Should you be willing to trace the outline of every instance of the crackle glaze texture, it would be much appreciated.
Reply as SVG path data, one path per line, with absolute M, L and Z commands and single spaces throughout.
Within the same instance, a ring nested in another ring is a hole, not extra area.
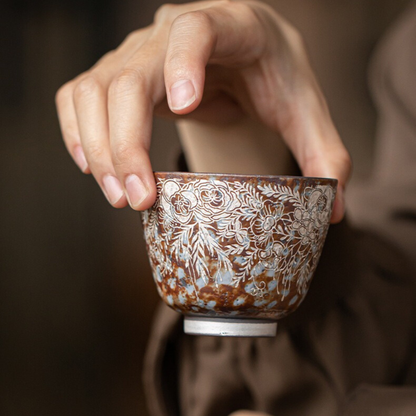
M 157 199 L 154 206 L 143 213 L 142 217 L 148 254 L 158 292 L 166 303 L 174 309 L 186 315 L 278 319 L 295 310 L 305 297 L 322 250 L 327 232 L 336 190 L 336 180 L 298 177 L 249 176 L 221 174 L 155 173 L 157 188 Z

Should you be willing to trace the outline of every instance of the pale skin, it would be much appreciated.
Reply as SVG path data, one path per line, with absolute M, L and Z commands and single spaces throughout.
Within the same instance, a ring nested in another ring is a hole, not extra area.
M 166 5 L 159 9 L 151 26 L 135 31 L 115 50 L 107 54 L 94 66 L 60 88 L 56 96 L 58 114 L 65 145 L 82 172 L 93 175 L 111 205 L 119 209 L 128 205 L 139 211 L 149 208 L 155 202 L 156 190 L 149 155 L 153 115 L 176 119 L 190 167 L 196 171 L 240 172 L 265 174 L 290 174 L 286 148 L 290 149 L 305 176 L 331 177 L 339 180 L 337 197 L 331 222 L 339 222 L 345 213 L 343 196 L 351 168 L 350 158 L 333 124 L 325 100 L 311 68 L 302 39 L 297 30 L 271 8 L 257 1 L 205 1 L 173 6 Z M 242 410 L 229 416 L 268 416 L 263 413 Z
M 186 152 L 193 170 L 200 170 L 198 160 L 203 160 L 208 146 L 213 153 L 224 154 L 228 137 L 236 139 L 232 132 L 246 132 L 240 147 L 250 156 L 259 137 L 258 130 L 241 128 L 244 124 L 261 125 L 263 130 L 273 133 L 253 158 L 253 165 L 262 165 L 266 173 L 284 173 L 275 168 L 280 166 L 276 144 L 281 138 L 293 154 L 305 176 L 331 177 L 339 179 L 338 193 L 331 222 L 340 222 L 344 213 L 343 193 L 350 173 L 350 158 L 333 124 L 325 100 L 311 68 L 302 39 L 297 30 L 271 8 L 257 1 L 209 1 L 177 5 L 165 5 L 158 10 L 152 25 L 131 33 L 117 49 L 107 54 L 94 66 L 60 88 L 56 97 L 60 125 L 67 149 L 83 172 L 94 176 L 111 205 L 119 209 L 129 204 L 134 210 L 145 210 L 155 202 L 156 190 L 148 153 L 150 145 L 153 114 L 179 119 Z M 221 132 L 223 139 L 209 142 L 210 131 Z M 240 170 L 246 168 L 248 173 L 265 173 L 247 168 L 246 162 Z M 199 140 L 191 141 L 194 130 L 198 132 Z M 276 165 L 271 156 L 276 153 Z

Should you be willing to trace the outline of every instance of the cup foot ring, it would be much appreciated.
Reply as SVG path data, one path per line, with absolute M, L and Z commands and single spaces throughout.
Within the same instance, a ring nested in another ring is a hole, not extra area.
M 277 322 L 273 321 L 254 319 L 221 318 L 185 316 L 184 321 L 184 333 L 192 335 L 219 336 L 230 337 L 275 337 L 277 330 Z

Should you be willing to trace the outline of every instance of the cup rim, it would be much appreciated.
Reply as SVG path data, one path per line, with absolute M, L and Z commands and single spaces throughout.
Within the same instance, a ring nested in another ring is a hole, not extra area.
M 248 178 L 249 179 L 253 178 L 269 180 L 280 180 L 291 179 L 319 181 L 330 181 L 335 187 L 339 182 L 337 178 L 319 177 L 305 176 L 293 175 L 267 175 L 249 174 L 227 173 L 201 172 L 195 172 L 173 171 L 153 171 L 155 176 L 162 174 L 176 175 L 178 176 L 187 175 L 196 177 L 202 175 L 207 175 L 216 177 L 220 178 L 225 177 Z

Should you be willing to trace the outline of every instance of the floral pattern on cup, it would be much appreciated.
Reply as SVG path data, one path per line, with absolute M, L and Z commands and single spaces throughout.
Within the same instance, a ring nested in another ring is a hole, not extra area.
M 297 308 L 305 296 L 320 256 L 329 224 L 335 194 L 336 180 L 288 177 L 288 178 L 228 175 L 156 173 L 158 197 L 154 206 L 142 214 L 145 236 L 150 262 L 159 292 L 168 304 L 177 310 L 187 314 L 201 313 L 222 316 L 254 316 L 270 318 L 278 318 Z

